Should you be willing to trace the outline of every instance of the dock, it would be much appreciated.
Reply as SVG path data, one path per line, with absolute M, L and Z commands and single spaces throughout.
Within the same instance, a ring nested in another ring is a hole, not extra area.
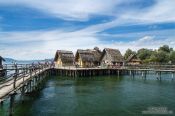
M 107 67 L 103 68 L 101 67 L 83 68 L 73 67 L 75 66 L 69 67 L 55 67 L 51 64 L 28 64 L 14 65 L 10 64 L 12 65 L 6 65 L 4 66 L 4 70 L 13 70 L 14 72 L 13 74 L 7 75 L 9 77 L 0 82 L 0 99 L 1 105 L 3 105 L 3 101 L 8 98 L 10 98 L 10 102 L 9 113 L 10 116 L 13 114 L 13 110 L 14 96 L 18 93 L 20 93 L 24 97 L 25 93 L 29 93 L 37 90 L 38 86 L 39 85 L 40 85 L 46 76 L 64 76 L 73 78 L 78 77 L 86 77 L 101 76 L 106 75 L 110 76 L 111 75 L 115 75 L 119 77 L 123 75 L 129 75 L 134 78 L 136 74 L 145 79 L 146 79 L 147 75 L 150 72 L 154 72 L 157 77 L 158 81 L 162 79 L 161 74 L 165 72 L 167 73 L 171 73 L 172 75 L 172 80 L 174 80 L 175 71 L 175 67 L 144 67 L 133 67 L 129 66 L 115 67 Z

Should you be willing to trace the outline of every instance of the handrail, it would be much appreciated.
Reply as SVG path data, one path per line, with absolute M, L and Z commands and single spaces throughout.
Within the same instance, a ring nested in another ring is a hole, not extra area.
M 7 77 L 9 78 L 5 77 L 7 78 L 3 80 L 5 81 L 0 82 L 0 89 L 1 89 L 6 86 L 10 86 L 10 85 L 14 84 L 14 88 L 15 86 L 17 81 L 21 79 L 22 78 L 27 77 L 31 74 L 30 73 L 34 74 L 32 73 L 35 72 L 35 75 L 37 71 L 41 72 L 44 70 L 42 69 L 49 68 L 54 64 L 44 63 L 45 64 L 38 63 L 40 64 L 29 64 L 25 65 L 27 64 L 21 64 L 23 65 L 20 64 L 22 70 L 23 71 L 19 72 L 19 64 L 13 65 L 15 64 L 11 65 L 13 64 L 6 64 L 6 66 L 13 66 L 15 70 L 15 73 L 12 74 Z

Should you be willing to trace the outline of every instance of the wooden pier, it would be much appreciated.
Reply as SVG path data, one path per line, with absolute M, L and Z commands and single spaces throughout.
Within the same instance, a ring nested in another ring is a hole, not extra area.
M 128 67 L 112 68 L 81 68 L 69 67 L 65 67 L 63 68 L 54 68 L 53 73 L 53 74 L 58 76 L 75 77 L 86 77 L 99 76 L 103 76 L 108 75 L 106 76 L 114 75 L 119 76 L 117 77 L 124 75 L 128 75 L 132 77 L 136 77 L 134 76 L 138 75 L 143 78 L 146 79 L 148 74 L 152 73 L 151 72 L 156 75 L 157 79 L 158 80 L 162 80 L 162 73 L 171 73 L 172 77 L 172 80 L 174 80 L 175 76 L 175 68 L 162 69 L 152 68 L 134 68 Z
M 4 66 L 4 70 L 12 70 L 15 72 L 12 74 L 7 76 L 9 76 L 9 77 L 0 82 L 0 101 L 3 106 L 3 102 L 6 98 L 10 98 L 10 102 L 9 113 L 10 116 L 13 115 L 13 106 L 16 93 L 20 93 L 23 100 L 25 93 L 29 93 L 34 91 L 38 89 L 38 85 L 42 82 L 47 75 L 49 76 L 53 75 L 60 76 L 73 77 L 71 78 L 78 77 L 86 77 L 101 76 L 105 75 L 109 76 L 111 75 L 115 75 L 119 77 L 123 75 L 129 75 L 134 78 L 137 74 L 138 75 L 143 78 L 146 79 L 148 74 L 152 71 L 156 76 L 158 81 L 162 79 L 162 73 L 166 72 L 172 74 L 172 81 L 175 77 L 175 67 L 166 68 L 164 67 L 134 67 L 128 66 L 118 67 L 98 68 L 86 68 L 66 67 L 59 67 L 57 68 L 52 66 L 54 65 L 50 64 L 22 64 L 20 65 L 8 65 Z
M 63 68 L 54 68 L 53 73 L 54 74 L 58 76 L 62 76 L 73 77 L 89 77 L 96 76 L 111 75 L 116 75 L 120 76 L 122 73 L 122 69 L 120 68 L 116 69 L 110 68 L 74 68 L 67 67 Z
M 14 100 L 16 93 L 20 93 L 22 95 L 22 99 L 24 97 L 25 93 L 29 93 L 38 89 L 37 87 L 38 87 L 46 76 L 50 74 L 50 69 L 51 69 L 50 65 L 41 64 L 39 65 L 32 65 L 29 67 L 24 67 L 18 68 L 18 66 L 13 66 L 15 72 L 6 79 L 0 82 L 0 99 L 1 105 L 3 105 L 3 101 L 7 98 L 10 97 L 10 101 L 9 114 L 10 116 L 13 115 L 13 108 Z M 12 70 L 12 68 L 8 69 L 11 70 Z M 7 68 L 6 70 L 8 70 Z

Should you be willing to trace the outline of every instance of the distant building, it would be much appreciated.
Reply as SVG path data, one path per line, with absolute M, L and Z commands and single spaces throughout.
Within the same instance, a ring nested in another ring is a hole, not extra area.
M 58 50 L 56 51 L 58 52 L 56 52 L 54 60 L 55 64 L 56 67 L 69 66 L 73 66 L 74 64 L 74 56 L 72 51 Z
M 76 53 L 75 58 L 76 65 L 80 66 L 78 67 L 84 67 L 82 68 L 89 67 L 93 67 L 94 66 L 94 62 L 95 60 L 94 55 L 91 50 L 84 50 L 78 49 Z
M 124 63 L 124 59 L 120 51 L 116 49 L 107 48 L 106 47 L 103 51 L 101 59 L 101 66 L 107 66 L 111 65 L 122 66 Z
M 1 55 L 0 58 L 0 69 L 4 68 L 3 67 L 2 64 L 4 60 L 5 62 L 5 60 Z
M 131 54 L 126 61 L 126 64 L 129 65 L 138 65 L 142 63 L 142 61 L 138 58 L 136 54 Z

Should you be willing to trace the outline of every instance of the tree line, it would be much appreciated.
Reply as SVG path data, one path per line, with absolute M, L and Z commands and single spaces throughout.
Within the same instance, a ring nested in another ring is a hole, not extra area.
M 137 51 L 134 51 L 130 49 L 127 49 L 125 54 L 124 55 L 125 60 L 127 60 L 130 55 L 132 54 L 136 54 L 139 59 L 140 57 L 140 61 L 141 59 L 143 63 L 150 64 L 175 64 L 175 50 L 167 45 L 164 45 L 160 47 L 159 48 L 154 50 L 152 49 L 142 48 Z

